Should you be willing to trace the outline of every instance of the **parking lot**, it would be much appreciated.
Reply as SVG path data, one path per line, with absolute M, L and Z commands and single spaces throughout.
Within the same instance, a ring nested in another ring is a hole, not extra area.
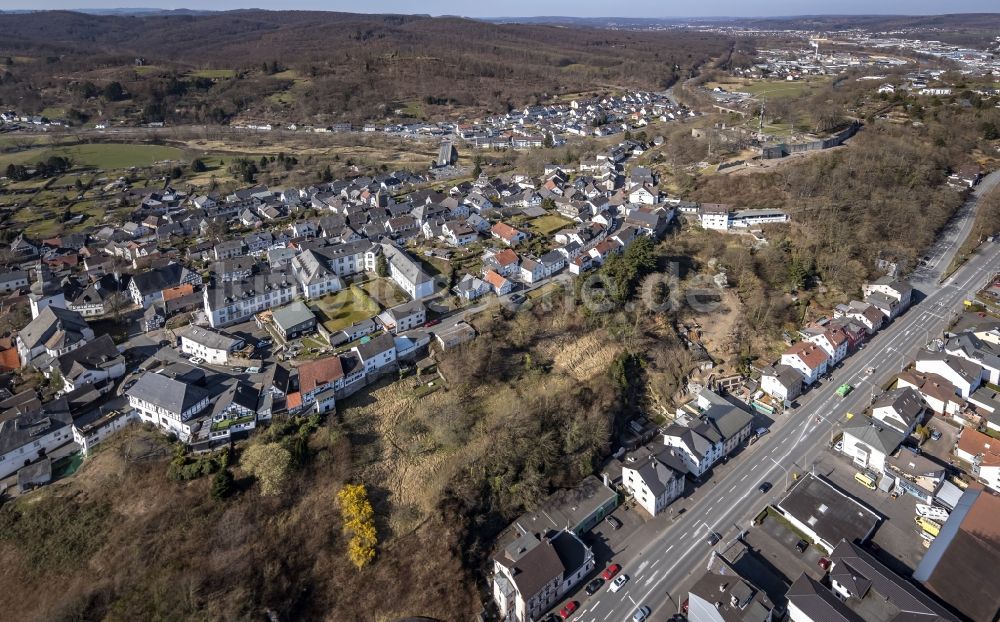
M 821 454 L 815 465 L 816 473 L 823 475 L 839 487 L 884 517 L 872 540 L 879 550 L 877 554 L 880 560 L 905 576 L 910 574 L 915 569 L 926 550 L 922 546 L 919 530 L 914 523 L 915 507 L 918 501 L 915 497 L 905 494 L 894 497 L 880 490 L 870 490 L 853 480 L 858 468 L 846 457 L 829 451 Z

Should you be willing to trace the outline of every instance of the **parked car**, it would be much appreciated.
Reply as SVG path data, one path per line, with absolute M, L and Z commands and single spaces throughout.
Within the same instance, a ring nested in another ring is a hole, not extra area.
M 246 372 L 246 369 L 242 367 L 235 367 L 231 370 L 236 374 L 241 374 Z
M 205 362 L 203 358 L 195 356 L 190 359 L 191 364 L 199 365 Z
M 650 608 L 646 606 L 641 606 L 632 614 L 632 622 L 643 622 L 647 619 L 651 612 Z
M 608 515 L 610 516 L 605 517 L 605 521 L 613 528 L 611 529 L 617 530 L 621 528 L 623 524 L 618 518 Z
M 769 433 L 769 429 L 765 427 L 759 427 L 755 430 L 755 434 L 759 437 L 765 435 Z
M 758 488 L 759 492 L 763 494 L 768 492 L 772 487 L 772 483 L 766 481 L 762 482 Z
M 265 338 L 258 341 L 256 345 L 257 348 L 264 348 L 271 345 L 272 344 L 272 340 L 268 338 Z
M 808 547 L 808 543 L 805 540 L 799 539 L 794 548 L 800 553 L 804 553 Z
M 718 533 L 714 532 L 710 532 L 706 539 L 706 541 L 709 545 L 713 546 L 718 543 L 721 539 L 721 537 Z
M 938 430 L 936 428 L 932 428 L 931 427 L 930 434 L 931 439 L 936 441 L 941 439 L 942 437 L 942 433 Z
M 841 440 L 835 444 L 834 449 L 838 453 L 843 451 L 843 441 Z
M 560 611 L 560 617 L 564 620 L 568 619 L 577 609 L 579 607 L 575 601 L 569 601 Z
M 251 374 L 256 374 L 261 372 L 261 368 L 256 366 L 252 366 L 254 367 L 249 367 L 246 369 L 246 373 Z
M 431 319 L 433 320 L 428 320 L 423 326 L 423 327 L 428 328 L 440 324 L 440 319 Z
M 627 575 L 621 574 L 614 579 L 611 583 L 609 590 L 614 593 L 618 592 L 625 584 L 628 580 Z
M 832 563 L 831 560 L 825 557 L 820 557 L 817 563 L 819 567 L 825 571 L 829 569 Z
M 595 578 L 586 585 L 585 591 L 588 595 L 592 595 L 596 593 L 601 587 L 604 583 L 604 580 L 600 578 Z
M 621 566 L 616 563 L 611 565 L 602 572 L 601 576 L 604 580 L 609 581 L 621 570 Z
M 515 293 L 510 296 L 509 301 L 513 304 L 519 304 L 523 303 L 526 299 L 525 295 L 519 293 Z

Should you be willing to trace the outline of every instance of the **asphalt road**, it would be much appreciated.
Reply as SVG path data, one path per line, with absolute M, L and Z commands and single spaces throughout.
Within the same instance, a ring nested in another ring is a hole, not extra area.
M 639 605 L 652 607 L 652 621 L 667 620 L 686 597 L 686 590 L 700 575 L 712 547 L 705 540 L 712 531 L 723 535 L 722 544 L 736 536 L 767 503 L 780 496 L 791 482 L 791 474 L 806 472 L 835 434 L 847 412 L 861 413 L 869 403 L 874 390 L 890 379 L 930 340 L 944 332 L 966 295 L 982 286 L 1000 267 L 1000 244 L 988 243 L 951 277 L 938 286 L 937 281 L 968 228 L 965 220 L 959 220 L 951 233 L 941 240 L 937 259 L 916 282 L 924 297 L 834 370 L 832 378 L 799 399 L 799 409 L 778 417 L 770 433 L 741 453 L 716 483 L 704 485 L 687 511 L 672 521 L 663 521 L 664 528 L 643 545 L 627 547 L 615 560 L 631 578 L 624 589 L 615 594 L 604 589 L 591 598 L 576 597 L 582 606 L 572 619 L 584 622 L 627 621 Z M 857 389 L 844 398 L 837 397 L 835 388 L 845 381 L 854 385 Z M 761 494 L 757 487 L 765 480 L 775 485 L 769 494 Z M 876 372 L 869 377 L 865 370 L 875 366 Z M 973 208 L 965 216 L 971 219 Z

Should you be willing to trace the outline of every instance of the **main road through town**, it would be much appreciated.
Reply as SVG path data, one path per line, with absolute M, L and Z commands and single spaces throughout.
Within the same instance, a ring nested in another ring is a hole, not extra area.
M 652 608 L 651 620 L 668 620 L 687 596 L 683 592 L 703 571 L 712 547 L 706 540 L 712 532 L 722 535 L 722 545 L 747 528 L 754 515 L 786 490 L 793 474 L 806 472 L 839 428 L 847 412 L 860 413 L 868 406 L 874 393 L 916 355 L 917 351 L 931 340 L 941 336 L 962 305 L 962 301 L 984 285 L 1000 268 L 1000 243 L 986 243 L 960 269 L 942 282 L 938 281 L 970 228 L 976 205 L 973 198 L 941 236 L 925 266 L 913 275 L 916 303 L 833 371 L 833 377 L 800 398 L 798 408 L 778 417 L 770 432 L 731 461 L 724 474 L 710 483 L 704 483 L 689 508 L 673 520 L 657 518 L 664 527 L 641 542 L 632 542 L 614 558 L 630 578 L 623 589 L 615 594 L 605 588 L 590 598 L 578 597 L 582 604 L 573 619 L 582 622 L 628 621 L 640 605 Z M 847 382 L 857 389 L 844 398 L 836 396 L 837 385 Z M 760 494 L 757 486 L 766 481 L 775 484 L 770 494 Z M 1000 176 L 993 176 L 990 185 L 996 184 Z M 870 366 L 877 370 L 868 376 Z

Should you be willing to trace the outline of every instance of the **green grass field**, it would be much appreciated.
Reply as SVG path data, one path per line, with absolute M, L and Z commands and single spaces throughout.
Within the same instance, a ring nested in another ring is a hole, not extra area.
M 528 222 L 530 228 L 539 234 L 547 236 L 572 225 L 570 220 L 554 214 L 548 214 L 548 215 L 536 218 Z
M 216 79 L 226 79 L 235 77 L 236 73 L 235 70 L 229 69 L 201 69 L 203 70 L 192 71 L 188 73 L 189 77 Z
M 164 160 L 178 160 L 183 158 L 184 154 L 183 150 L 173 147 L 154 145 L 122 144 L 117 143 L 101 143 L 59 147 L 39 147 L 15 153 L 0 154 L 0 168 L 4 168 L 9 164 L 32 164 L 55 155 L 70 157 L 75 166 L 88 166 L 108 170 L 150 166 L 156 162 Z
M 325 328 L 331 332 L 339 331 L 359 321 L 372 317 L 380 312 L 379 306 L 361 287 L 352 286 L 339 292 L 325 296 L 309 306 L 317 313 Z

